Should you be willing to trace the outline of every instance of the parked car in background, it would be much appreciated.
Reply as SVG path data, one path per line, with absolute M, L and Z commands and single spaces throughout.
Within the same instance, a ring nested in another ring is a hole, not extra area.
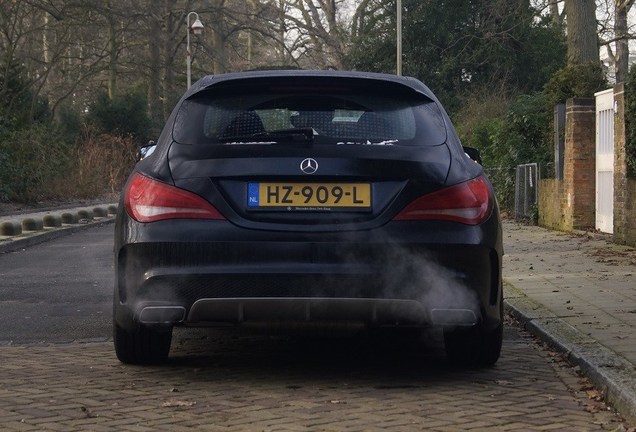
M 502 236 L 498 210 L 492 188 L 481 167 L 467 156 L 442 105 L 428 88 L 416 79 L 373 73 L 295 70 L 234 73 L 205 77 L 188 90 L 175 107 L 151 153 L 137 164 L 122 193 L 115 233 L 114 345 L 118 358 L 124 363 L 143 364 L 162 362 L 168 357 L 173 326 L 252 325 L 357 325 L 367 328 L 443 328 L 448 359 L 461 364 L 487 366 L 498 361 L 502 342 Z

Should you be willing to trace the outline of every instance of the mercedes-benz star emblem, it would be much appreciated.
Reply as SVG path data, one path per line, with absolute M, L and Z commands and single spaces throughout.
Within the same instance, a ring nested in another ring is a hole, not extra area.
M 318 164 L 316 160 L 312 158 L 307 158 L 302 161 L 300 165 L 300 169 L 306 174 L 314 174 L 318 169 Z

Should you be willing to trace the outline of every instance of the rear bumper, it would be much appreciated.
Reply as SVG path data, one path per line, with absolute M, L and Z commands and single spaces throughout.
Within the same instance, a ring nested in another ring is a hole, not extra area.
M 427 226 L 425 232 L 415 230 L 408 224 L 393 224 L 402 229 L 342 234 L 281 235 L 277 233 L 245 233 L 242 229 L 234 236 L 223 227 L 217 232 L 198 228 L 196 239 L 182 230 L 160 230 L 159 241 L 151 242 L 155 234 L 146 232 L 133 242 L 116 244 L 116 262 L 115 319 L 120 326 L 129 327 L 135 323 L 201 326 L 269 322 L 351 322 L 380 326 L 473 325 L 481 321 L 493 327 L 500 323 L 501 275 L 501 256 L 500 237 L 484 231 L 484 227 L 466 227 L 463 234 L 454 227 L 446 239 L 442 230 Z M 158 230 L 161 224 L 147 224 L 144 229 Z
M 183 306 L 164 305 L 143 305 L 137 313 L 138 321 L 147 325 L 180 324 L 199 325 L 203 326 L 259 322 L 332 323 L 364 323 L 376 326 L 419 326 L 431 324 L 441 326 L 471 326 L 478 323 L 478 312 L 472 309 L 450 308 L 436 308 L 428 309 L 420 302 L 413 300 L 336 298 L 204 298 L 196 300 L 187 313 Z

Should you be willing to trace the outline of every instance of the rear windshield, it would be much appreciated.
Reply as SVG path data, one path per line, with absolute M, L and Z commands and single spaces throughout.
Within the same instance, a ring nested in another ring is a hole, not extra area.
M 283 141 L 297 132 L 303 134 L 315 144 L 340 145 L 391 145 L 422 146 L 439 145 L 445 141 L 446 133 L 443 118 L 436 104 L 422 95 L 410 93 L 398 96 L 355 92 L 295 91 L 235 92 L 209 90 L 199 93 L 184 101 L 176 117 L 173 133 L 174 140 L 182 144 L 223 145 L 252 144 L 275 144 Z

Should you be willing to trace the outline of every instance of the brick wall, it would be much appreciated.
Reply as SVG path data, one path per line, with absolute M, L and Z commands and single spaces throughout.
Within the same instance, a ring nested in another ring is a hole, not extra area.
M 626 213 L 627 199 L 627 177 L 626 150 L 625 143 L 626 141 L 624 113 L 625 109 L 624 84 L 619 84 L 614 89 L 614 98 L 616 110 L 614 118 L 614 217 L 613 221 L 614 227 L 614 238 L 617 243 L 625 243 L 627 215 Z
M 566 101 L 566 120 L 565 143 L 564 178 L 565 207 L 564 212 L 566 229 L 580 229 L 593 228 L 595 224 L 595 167 L 596 161 L 595 150 L 595 133 L 596 121 L 595 98 L 573 98 Z
M 552 229 L 566 231 L 567 229 L 566 219 L 564 210 L 566 206 L 564 190 L 564 181 L 555 179 L 541 179 L 539 183 L 538 201 L 538 225 Z
M 636 180 L 627 178 L 626 147 L 625 112 L 625 103 L 624 84 L 619 84 L 614 89 L 614 99 L 617 110 L 615 116 L 614 130 L 615 140 L 614 163 L 614 238 L 615 243 L 626 244 L 636 246 Z
M 554 229 L 568 231 L 575 229 L 587 229 L 595 227 L 596 188 L 596 137 L 595 100 L 591 98 L 577 98 L 566 101 L 566 116 L 564 177 L 562 181 L 551 179 L 541 180 L 539 187 L 539 225 Z M 617 107 L 614 125 L 615 145 L 614 170 L 614 242 L 636 246 L 636 179 L 627 179 L 626 151 L 625 142 L 626 137 L 624 116 L 625 108 L 624 85 L 615 86 L 614 95 Z
M 567 100 L 566 106 L 565 144 L 564 149 L 564 180 L 549 179 L 541 180 L 539 194 L 539 224 L 550 228 L 567 231 L 578 229 L 595 228 L 595 209 L 596 205 L 595 182 L 596 146 L 595 142 L 596 114 L 594 98 L 575 98 Z
M 625 244 L 636 247 L 636 179 L 627 179 L 625 185 L 625 205 L 624 209 L 625 215 L 625 219 L 622 233 L 620 239 L 615 235 L 614 238 L 615 242 Z M 616 231 L 616 224 L 615 229 Z

